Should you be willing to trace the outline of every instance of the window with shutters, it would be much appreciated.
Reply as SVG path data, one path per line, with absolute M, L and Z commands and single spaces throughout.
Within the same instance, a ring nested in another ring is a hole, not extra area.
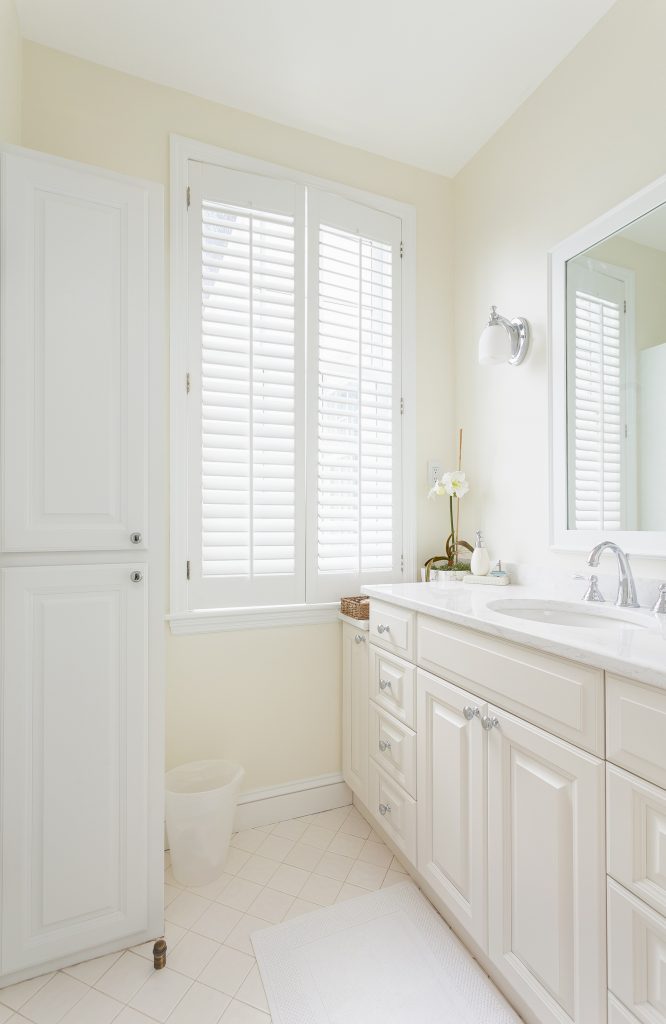
M 572 261 L 567 267 L 568 335 L 574 341 L 574 349 L 568 356 L 568 388 L 570 465 L 574 466 L 572 491 L 569 496 L 569 524 L 572 529 L 616 530 L 629 529 L 631 496 L 634 492 L 632 448 L 635 434 L 631 413 L 628 373 L 631 332 L 627 330 L 627 271 L 584 258 L 580 262 Z
M 189 205 L 187 217 L 187 605 L 190 610 L 322 605 L 356 592 L 363 583 L 400 580 L 403 561 L 401 367 L 402 304 L 401 219 L 393 214 L 305 184 L 189 160 Z

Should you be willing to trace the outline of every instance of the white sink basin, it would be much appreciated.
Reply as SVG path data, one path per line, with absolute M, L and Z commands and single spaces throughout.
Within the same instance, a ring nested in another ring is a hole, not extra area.
M 640 620 L 645 616 L 645 612 L 619 609 L 613 606 L 607 607 L 597 604 L 582 604 L 570 602 L 532 599 L 512 599 L 508 598 L 489 601 L 487 607 L 491 610 L 515 618 L 552 625 L 593 629 L 617 630 L 621 628 L 643 629 L 648 627 L 651 623 Z

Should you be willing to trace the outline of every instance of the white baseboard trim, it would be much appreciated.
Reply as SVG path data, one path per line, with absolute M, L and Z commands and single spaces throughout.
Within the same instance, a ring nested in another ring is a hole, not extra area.
M 234 823 L 234 831 L 242 830 L 349 805 L 352 803 L 352 793 L 339 772 L 313 778 L 299 780 L 283 785 L 246 792 L 239 797 Z

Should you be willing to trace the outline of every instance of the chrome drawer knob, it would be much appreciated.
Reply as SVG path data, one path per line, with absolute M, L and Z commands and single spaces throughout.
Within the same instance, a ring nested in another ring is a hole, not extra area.
M 499 727 L 499 720 L 494 716 L 483 716 L 481 719 L 481 723 L 484 730 L 489 731 L 495 728 Z
M 468 705 L 463 708 L 463 714 L 466 720 L 469 721 L 476 717 L 480 717 L 480 712 L 479 708 L 472 706 Z
M 391 750 L 391 742 L 380 739 L 379 742 L 379 751 L 384 752 L 387 750 Z
M 379 687 L 381 691 L 384 691 L 391 688 L 391 681 L 380 678 L 379 683 Z
M 354 637 L 355 644 L 359 644 L 366 641 L 366 637 L 361 634 L 357 633 Z
M 391 809 L 390 805 L 384 803 L 380 803 L 378 808 L 381 815 L 384 816 L 391 813 Z
M 133 532 L 130 536 L 130 540 L 132 544 L 140 544 L 142 541 L 142 534 L 139 532 Z
M 388 625 L 382 624 L 378 624 L 377 627 L 377 631 L 379 634 L 383 634 L 389 632 L 390 632 L 390 627 Z
M 140 582 L 143 578 L 143 574 L 139 571 L 132 571 L 130 574 L 130 578 L 132 582 Z

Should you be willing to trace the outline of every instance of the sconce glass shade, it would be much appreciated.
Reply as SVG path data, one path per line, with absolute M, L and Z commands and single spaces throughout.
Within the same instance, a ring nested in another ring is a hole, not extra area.
M 497 313 L 496 307 L 492 305 L 490 318 L 480 337 L 478 357 L 479 363 L 483 365 L 494 365 L 508 362 L 512 365 L 519 365 L 525 357 L 529 345 L 530 331 L 528 322 L 522 318 L 515 318 L 510 321 Z
M 500 322 L 492 324 L 488 324 L 484 329 L 479 339 L 479 350 L 478 357 L 480 365 L 495 365 L 509 362 L 512 354 L 512 341 L 511 336 L 504 326 Z

